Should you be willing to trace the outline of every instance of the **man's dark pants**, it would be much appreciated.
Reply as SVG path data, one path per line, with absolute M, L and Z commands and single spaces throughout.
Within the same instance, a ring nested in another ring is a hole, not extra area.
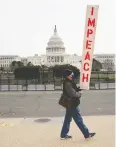
M 61 135 L 62 138 L 66 136 L 68 134 L 70 127 L 70 123 L 72 119 L 72 117 L 79 128 L 80 130 L 83 134 L 85 138 L 89 136 L 89 130 L 88 129 L 83 122 L 83 120 L 80 113 L 79 107 L 73 107 L 69 109 L 66 109 L 66 113 L 63 126 L 62 128 Z

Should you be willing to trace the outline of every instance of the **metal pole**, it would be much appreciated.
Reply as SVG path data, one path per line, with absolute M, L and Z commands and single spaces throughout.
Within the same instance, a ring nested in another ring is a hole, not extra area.
M 8 72 L 7 73 L 8 84 L 8 91 L 10 91 L 10 80 Z
M 108 75 L 108 70 L 107 73 L 107 90 L 109 86 L 108 85 L 109 78 Z
M 1 90 L 1 73 L 0 75 L 0 92 Z
M 100 91 L 100 75 L 99 77 L 100 72 L 98 72 L 98 87 Z
M 18 79 L 16 80 L 17 86 L 17 92 L 18 90 Z

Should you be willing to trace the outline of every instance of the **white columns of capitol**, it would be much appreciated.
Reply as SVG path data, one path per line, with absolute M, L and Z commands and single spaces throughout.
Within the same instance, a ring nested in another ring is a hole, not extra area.
M 50 62 L 61 62 L 62 60 L 62 56 L 50 56 Z

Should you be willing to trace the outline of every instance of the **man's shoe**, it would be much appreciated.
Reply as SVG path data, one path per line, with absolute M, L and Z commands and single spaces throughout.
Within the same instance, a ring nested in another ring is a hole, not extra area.
M 61 137 L 61 140 L 70 139 L 72 139 L 72 136 L 66 135 L 65 137 Z
M 90 133 L 88 137 L 85 137 L 85 139 L 88 139 L 95 136 L 97 134 L 95 133 Z

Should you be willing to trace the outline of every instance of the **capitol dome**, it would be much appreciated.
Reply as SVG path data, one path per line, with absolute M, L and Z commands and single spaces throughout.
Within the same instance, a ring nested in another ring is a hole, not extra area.
M 62 40 L 58 35 L 56 26 L 55 24 L 54 34 L 50 37 L 47 48 L 51 48 L 52 46 L 52 48 L 56 47 L 60 48 L 64 48 L 64 44 Z
M 48 67 L 49 66 L 54 65 L 63 64 L 64 60 L 65 50 L 64 44 L 61 38 L 58 36 L 56 27 L 55 25 L 54 34 L 50 37 L 49 41 L 47 45 L 46 51 L 46 55 L 47 59 L 46 59 Z

